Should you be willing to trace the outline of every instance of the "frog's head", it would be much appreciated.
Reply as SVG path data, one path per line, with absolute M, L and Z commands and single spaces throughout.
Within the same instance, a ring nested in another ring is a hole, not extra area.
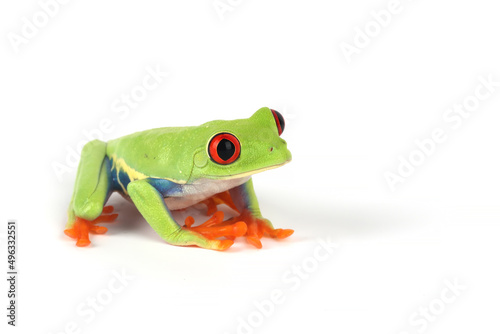
M 291 161 L 291 154 L 285 141 L 280 137 L 285 127 L 285 123 L 281 114 L 274 110 L 264 107 L 255 112 L 250 118 L 227 121 L 213 121 L 200 125 L 199 129 L 206 141 L 204 147 L 197 150 L 194 155 L 193 167 L 190 180 L 194 181 L 201 178 L 218 179 L 230 179 L 248 176 L 266 170 L 281 166 Z

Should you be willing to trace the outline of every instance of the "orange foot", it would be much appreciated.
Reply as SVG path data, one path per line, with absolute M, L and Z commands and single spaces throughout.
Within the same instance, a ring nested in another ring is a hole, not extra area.
M 294 230 L 290 229 L 274 229 L 271 223 L 267 219 L 259 218 L 255 217 L 250 211 L 245 209 L 240 215 L 232 218 L 224 222 L 226 224 L 230 224 L 235 221 L 242 221 L 246 223 L 247 227 L 247 231 L 245 235 L 248 243 L 252 244 L 254 246 L 259 249 L 262 248 L 262 244 L 260 240 L 263 236 L 280 239 L 283 239 L 288 237 L 294 233 Z
M 228 242 L 225 244 L 229 247 L 233 244 L 232 240 L 237 237 L 243 236 L 247 231 L 247 225 L 241 221 L 237 221 L 233 223 L 227 223 L 223 221 L 224 215 L 223 211 L 216 211 L 212 216 L 212 217 L 202 224 L 197 226 L 192 226 L 194 223 L 194 219 L 192 216 L 188 216 L 185 220 L 185 224 L 184 228 L 201 234 L 209 239 L 214 239 L 222 237 L 229 239 L 230 243 Z
M 107 232 L 107 227 L 98 226 L 94 225 L 98 223 L 102 223 L 113 222 L 117 218 L 118 214 L 111 214 L 114 209 L 112 205 L 104 207 L 101 215 L 94 220 L 90 221 L 77 217 L 74 224 L 72 228 L 64 230 L 64 233 L 68 236 L 77 240 L 76 246 L 81 247 L 87 246 L 91 243 L 89 239 L 89 233 L 99 234 L 103 234 Z
M 265 219 L 257 218 L 251 214 L 249 210 L 245 210 L 240 215 L 223 221 L 224 215 L 222 211 L 216 211 L 211 218 L 201 225 L 193 227 L 194 219 L 190 216 L 186 218 L 184 228 L 197 232 L 210 239 L 215 239 L 221 237 L 226 237 L 227 241 L 231 241 L 240 236 L 245 236 L 248 242 L 257 248 L 263 248 L 260 239 L 264 236 L 280 239 L 286 238 L 294 233 L 293 229 L 274 229 L 269 221 Z M 231 243 L 228 247 L 232 245 Z

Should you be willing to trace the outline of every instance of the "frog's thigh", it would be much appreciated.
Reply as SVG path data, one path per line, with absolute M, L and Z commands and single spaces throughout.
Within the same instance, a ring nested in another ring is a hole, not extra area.
M 216 249 L 220 248 L 221 241 L 208 239 L 197 233 L 187 230 L 182 229 L 174 220 L 165 204 L 163 197 L 157 189 L 146 180 L 139 180 L 128 183 L 127 190 L 130 197 L 138 209 L 145 219 L 162 239 L 171 244 L 181 246 L 194 245 L 205 248 L 211 248 Z
M 78 169 L 71 209 L 74 211 L 75 216 L 88 220 L 94 220 L 101 214 L 105 203 L 109 197 L 111 190 L 111 185 L 110 164 L 109 160 L 106 156 L 106 143 L 98 140 L 94 140 L 86 144 L 82 151 L 80 163 Z

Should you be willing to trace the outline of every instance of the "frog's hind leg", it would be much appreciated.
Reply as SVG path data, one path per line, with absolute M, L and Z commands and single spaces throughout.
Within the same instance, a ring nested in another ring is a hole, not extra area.
M 98 140 L 94 140 L 86 144 L 82 151 L 80 163 L 78 169 L 73 196 L 68 211 L 68 220 L 65 231 L 65 234 L 77 240 L 76 246 L 86 246 L 90 244 L 89 233 L 101 234 L 106 232 L 107 228 L 94 225 L 103 222 L 111 222 L 119 215 L 111 214 L 113 210 L 112 206 L 103 207 L 112 192 L 112 182 L 110 168 L 110 162 L 106 155 L 106 143 Z

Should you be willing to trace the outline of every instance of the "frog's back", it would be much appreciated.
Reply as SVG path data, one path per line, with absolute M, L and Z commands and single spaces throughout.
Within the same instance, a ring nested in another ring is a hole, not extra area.
M 153 137 L 166 137 L 180 133 L 193 127 L 163 127 L 161 128 L 156 128 L 137 132 L 130 134 L 108 141 L 108 145 L 115 146 L 122 143 L 130 143 L 131 141 L 142 140 Z
M 106 153 L 113 163 L 128 171 L 127 173 L 135 175 L 134 179 L 149 177 L 174 179 L 182 182 L 187 175 L 181 175 L 191 170 L 192 159 L 184 159 L 180 156 L 185 145 L 186 137 L 193 127 L 164 127 L 138 132 L 115 139 L 108 142 Z
M 154 149 L 159 149 L 169 144 L 174 144 L 179 135 L 193 127 L 165 127 L 161 128 L 158 128 L 137 132 L 108 141 L 108 147 L 107 152 L 109 156 L 113 154 L 119 157 L 125 157 L 127 152 L 134 150 L 148 151 L 150 152 Z

